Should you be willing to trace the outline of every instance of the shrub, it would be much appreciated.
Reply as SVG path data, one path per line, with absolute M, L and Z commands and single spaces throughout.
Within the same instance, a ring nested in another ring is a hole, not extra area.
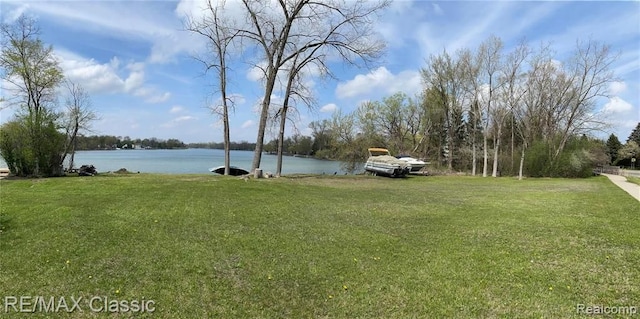
M 23 117 L 18 117 L 17 119 L 8 122 L 0 126 L 0 154 L 6 162 L 11 174 L 18 176 L 58 176 L 62 174 L 62 162 L 64 150 L 65 135 L 58 131 L 53 119 L 47 119 L 45 124 L 36 129 Z
M 572 137 L 567 142 L 563 150 L 558 156 L 554 158 L 554 150 L 548 142 L 542 141 L 533 144 L 526 153 L 525 160 L 525 171 L 528 176 L 535 177 L 557 177 L 582 178 L 592 176 L 592 170 L 596 165 L 606 163 L 606 151 L 601 141 L 593 140 L 586 137 Z

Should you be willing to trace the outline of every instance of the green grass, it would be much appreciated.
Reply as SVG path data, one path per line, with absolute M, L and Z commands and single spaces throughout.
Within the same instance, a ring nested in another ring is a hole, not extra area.
M 638 177 L 627 176 L 626 178 L 628 182 L 634 183 L 635 184 L 640 185 L 640 178 Z
M 98 295 L 117 300 L 152 299 L 156 305 L 155 318 L 577 318 L 576 305 L 640 306 L 640 218 L 637 201 L 603 177 L 576 180 L 451 177 L 413 177 L 405 179 L 342 176 L 268 179 L 244 181 L 236 178 L 189 175 L 138 175 L 0 181 L 0 292 L 5 296 L 82 296 L 86 300 Z M 83 311 L 53 316 L 80 318 L 97 316 L 85 304 Z M 51 313 L 34 313 L 29 318 L 52 317 Z

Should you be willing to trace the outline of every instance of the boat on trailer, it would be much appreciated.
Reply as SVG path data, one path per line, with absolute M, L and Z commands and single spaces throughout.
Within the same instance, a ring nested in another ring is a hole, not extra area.
M 238 176 L 250 174 L 247 170 L 234 166 L 230 166 L 230 172 L 229 172 L 231 176 Z M 221 166 L 209 169 L 210 172 L 217 173 L 217 174 L 224 175 L 225 167 L 226 166 Z
M 369 148 L 368 151 L 370 156 L 364 166 L 365 171 L 375 175 L 383 175 L 393 177 L 405 177 L 411 170 L 411 165 L 405 161 L 400 160 L 390 155 L 390 152 L 384 148 Z
M 400 155 L 395 157 L 399 159 L 400 160 L 405 161 L 411 165 L 411 173 L 415 173 L 420 171 L 427 163 L 421 160 L 412 157 L 408 155 Z

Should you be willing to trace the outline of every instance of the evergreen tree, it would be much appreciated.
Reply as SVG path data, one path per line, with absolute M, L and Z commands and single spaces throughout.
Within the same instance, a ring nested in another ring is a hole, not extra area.
M 610 164 L 614 164 L 617 162 L 618 158 L 618 153 L 622 146 L 622 144 L 619 140 L 615 134 L 611 134 L 606 144 L 606 151 L 609 156 L 610 162 Z
M 630 135 L 627 140 L 626 143 L 628 143 L 631 141 L 633 141 L 640 145 L 640 123 L 639 121 L 637 125 Z

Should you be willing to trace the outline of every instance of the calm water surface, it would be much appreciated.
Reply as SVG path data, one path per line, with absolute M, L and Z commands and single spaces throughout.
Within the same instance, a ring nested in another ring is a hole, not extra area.
M 75 168 L 84 165 L 94 165 L 99 172 L 115 171 L 121 168 L 134 172 L 149 173 L 165 173 L 172 174 L 209 173 L 210 168 L 224 165 L 224 150 L 202 149 L 181 149 L 179 150 L 121 150 L 99 151 L 77 151 L 75 157 Z M 283 160 L 283 174 L 307 173 L 320 174 L 344 173 L 340 168 L 340 162 L 285 156 Z M 250 170 L 254 153 L 250 151 L 231 151 L 231 165 Z M 263 154 L 261 162 L 261 167 L 264 172 L 276 173 L 276 156 Z M 0 167 L 6 167 L 5 161 L 0 161 Z

